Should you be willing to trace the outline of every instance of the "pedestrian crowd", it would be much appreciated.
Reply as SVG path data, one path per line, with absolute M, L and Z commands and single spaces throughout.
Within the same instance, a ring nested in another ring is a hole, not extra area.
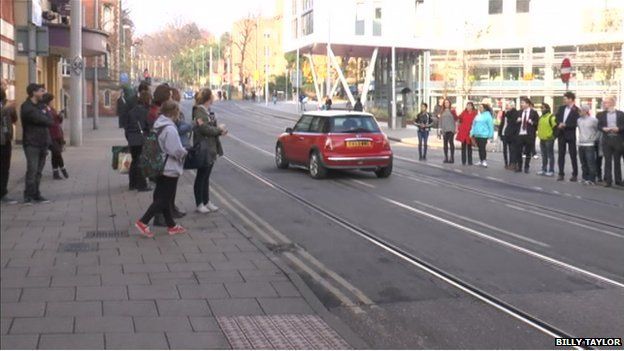
M 65 143 L 62 124 L 65 115 L 63 111 L 57 112 L 52 103 L 54 96 L 46 91 L 44 85 L 32 83 L 27 86 L 27 99 L 20 105 L 20 116 L 22 128 L 22 144 L 26 160 L 25 187 L 23 193 L 24 204 L 45 203 L 51 202 L 41 194 L 40 185 L 48 153 L 51 152 L 51 162 L 54 180 L 61 180 L 69 178 L 62 155 Z M 0 152 L 1 156 L 0 165 L 0 192 L 2 204 L 17 204 L 17 200 L 8 197 L 8 184 L 12 154 L 12 144 L 15 126 L 18 120 L 16 107 L 8 102 L 6 89 L 3 85 L 0 89 L 0 119 L 1 123 L 0 142 Z
M 557 181 L 565 180 L 567 157 L 571 168 L 570 182 L 579 182 L 579 159 L 581 164 L 581 183 L 588 185 L 603 183 L 604 187 L 622 186 L 622 159 L 624 159 L 624 112 L 616 109 L 616 97 L 610 96 L 603 99 L 603 110 L 593 117 L 589 105 L 583 104 L 579 107 L 576 103 L 576 95 L 572 92 L 565 92 L 564 97 L 565 104 L 561 106 L 554 113 L 546 102 L 541 105 L 541 115 L 535 108 L 530 98 L 521 96 L 518 110 L 514 101 L 507 101 L 500 120 L 497 133 L 501 141 L 505 168 L 509 171 L 530 173 L 530 165 L 532 158 L 537 157 L 536 144 L 539 139 L 542 163 L 536 175 L 551 177 L 555 177 L 555 142 L 557 146 Z M 449 99 L 443 98 L 430 114 L 427 103 L 421 103 L 421 109 L 414 122 L 418 129 L 418 140 L 419 160 L 426 161 L 429 133 L 437 120 L 438 126 L 438 137 L 443 140 L 444 163 L 455 163 L 455 139 L 461 143 L 461 165 L 473 165 L 472 149 L 474 145 L 478 150 L 479 159 L 478 166 L 487 167 L 487 142 L 493 140 L 495 131 L 494 122 L 496 118 L 489 99 L 485 99 L 475 108 L 474 102 L 468 102 L 464 110 L 458 115 Z
M 124 88 L 122 97 L 119 102 L 119 124 L 124 130 L 132 160 L 128 171 L 129 189 L 141 192 L 153 191 L 153 201 L 142 217 L 134 223 L 141 235 L 151 238 L 154 235 L 148 224 L 166 227 L 169 235 L 185 233 L 186 229 L 175 221 L 187 215 L 176 204 L 177 182 L 185 170 L 194 170 L 196 174 L 194 185 L 196 212 L 204 214 L 220 210 L 209 200 L 209 186 L 210 176 L 217 158 L 224 154 L 219 137 L 227 134 L 226 126 L 218 124 L 215 115 L 210 108 L 216 98 L 210 89 L 204 88 L 195 95 L 195 101 L 190 122 L 180 108 L 181 95 L 179 90 L 166 84 L 157 85 L 152 94 L 149 84 L 142 82 L 136 91 L 130 87 Z M 156 184 L 151 188 L 150 183 Z

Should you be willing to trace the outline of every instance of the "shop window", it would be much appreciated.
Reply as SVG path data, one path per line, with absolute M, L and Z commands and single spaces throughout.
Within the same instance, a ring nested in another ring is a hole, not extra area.
M 111 106 L 111 102 L 112 98 L 111 95 L 111 91 L 109 90 L 105 90 L 104 93 L 104 105 L 106 108 L 110 108 Z

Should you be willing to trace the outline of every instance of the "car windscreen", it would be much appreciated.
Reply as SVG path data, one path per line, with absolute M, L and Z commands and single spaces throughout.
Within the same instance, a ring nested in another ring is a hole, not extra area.
M 376 122 L 373 117 L 364 115 L 350 115 L 346 116 L 338 116 L 331 118 L 330 127 L 330 132 L 335 133 L 376 133 L 380 132 L 379 128 Z

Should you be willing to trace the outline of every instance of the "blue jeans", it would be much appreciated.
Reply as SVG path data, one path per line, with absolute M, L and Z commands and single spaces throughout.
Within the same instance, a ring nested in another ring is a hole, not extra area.
M 25 184 L 24 199 L 35 199 L 41 196 L 40 191 L 40 185 L 42 174 L 45 164 L 48 148 L 47 146 L 43 147 L 25 145 L 24 150 L 26 159 L 27 167 L 25 178 Z
M 583 180 L 594 182 L 596 181 L 596 151 L 594 145 L 590 146 L 579 146 L 579 157 L 581 162 L 582 176 Z
M 428 130 L 418 130 L 418 140 L 419 158 L 424 159 L 422 158 L 426 159 L 427 153 L 427 144 L 428 140 L 429 132 Z
M 542 172 L 549 172 L 554 173 L 554 139 L 552 140 L 540 140 L 540 148 L 542 156 Z

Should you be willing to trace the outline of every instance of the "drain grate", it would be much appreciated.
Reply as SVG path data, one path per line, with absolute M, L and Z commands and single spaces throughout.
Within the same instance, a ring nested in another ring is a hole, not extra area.
M 285 252 L 293 252 L 297 250 L 297 248 L 294 243 L 291 243 L 287 244 L 265 244 L 268 249 L 272 252 L 278 254 Z
M 83 252 L 98 251 L 98 243 L 73 242 L 69 242 L 67 243 L 60 243 L 58 248 L 58 252 Z
M 125 231 L 102 230 L 101 230 L 97 230 L 99 231 L 87 231 L 85 237 L 86 238 L 113 238 L 128 237 L 129 235 L 127 230 Z
M 350 349 L 348 343 L 318 316 L 314 315 L 273 315 L 269 316 L 252 316 L 218 317 L 217 321 L 233 349 L 288 349 L 292 350 L 303 349 Z

